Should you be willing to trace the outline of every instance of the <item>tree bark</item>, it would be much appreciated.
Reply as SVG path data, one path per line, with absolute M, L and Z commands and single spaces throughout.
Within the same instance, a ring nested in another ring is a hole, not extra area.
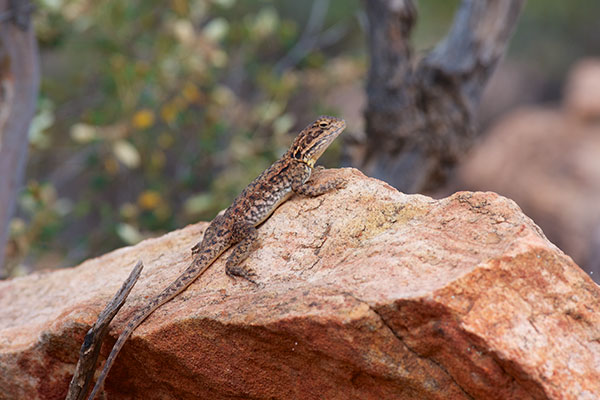
M 473 142 L 475 135 L 476 110 L 484 87 L 505 50 L 523 5 L 524 0 L 463 0 L 455 16 L 452 28 L 446 37 L 420 61 L 415 61 L 410 42 L 410 35 L 418 13 L 412 0 L 366 0 L 365 4 L 368 18 L 368 40 L 371 62 L 367 84 L 366 137 L 360 145 L 364 151 L 354 151 L 351 162 L 359 166 L 368 174 L 390 183 L 405 192 L 421 192 L 436 189 L 444 183 L 452 169 Z
M 30 5 L 26 2 L 15 0 L 0 0 L 0 124 L 0 279 L 4 274 L 4 254 L 9 231 L 9 224 L 14 211 L 16 197 L 23 174 L 27 154 L 29 125 L 35 111 L 39 85 L 39 75 L 37 46 L 32 25 L 29 22 Z

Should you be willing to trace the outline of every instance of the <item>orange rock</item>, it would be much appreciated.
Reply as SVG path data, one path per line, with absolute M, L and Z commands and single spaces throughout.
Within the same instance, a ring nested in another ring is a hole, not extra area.
M 108 399 L 221 399 L 242 398 L 301 399 L 594 399 L 600 392 L 600 288 L 543 235 L 537 226 L 510 200 L 491 193 L 462 192 L 441 200 L 399 193 L 391 187 L 351 169 L 318 172 L 315 180 L 334 175 L 350 180 L 346 189 L 314 199 L 293 197 L 259 228 L 261 246 L 246 262 L 258 272 L 260 286 L 226 277 L 222 259 L 179 297 L 162 307 L 138 328 L 121 353 L 106 383 Z M 189 249 L 198 241 L 206 224 L 200 223 L 85 262 L 76 268 L 0 282 L 0 399 L 61 399 L 65 394 L 84 334 L 140 257 L 146 268 L 113 325 L 111 337 L 102 352 L 105 357 L 129 316 L 176 277 L 191 260 Z
M 511 198 L 540 225 L 549 238 L 568 254 L 600 283 L 600 123 L 591 119 L 593 104 L 592 98 L 577 94 L 578 90 L 583 90 L 583 83 L 594 80 L 589 76 L 594 70 L 600 83 L 600 63 L 588 61 L 577 67 L 572 79 L 570 95 L 566 101 L 567 109 L 548 109 L 524 107 L 501 118 L 485 135 L 482 141 L 458 170 L 459 183 L 454 186 L 474 190 L 490 190 Z M 597 97 L 598 116 L 600 116 L 600 89 L 588 95 Z M 589 105 L 585 112 L 583 108 L 584 103 Z M 584 98 L 591 102 L 585 103 Z

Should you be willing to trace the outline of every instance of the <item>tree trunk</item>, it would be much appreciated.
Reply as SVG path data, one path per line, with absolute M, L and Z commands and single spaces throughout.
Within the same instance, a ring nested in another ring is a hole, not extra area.
M 420 192 L 433 190 L 445 183 L 449 173 L 473 142 L 476 111 L 484 86 L 504 52 L 523 4 L 523 0 L 463 0 L 448 34 L 425 58 L 416 62 L 409 42 L 411 31 L 417 17 L 416 8 L 412 0 L 366 0 L 365 4 L 368 18 L 368 41 L 371 60 L 367 86 L 366 138 L 358 144 L 362 151 L 352 151 L 352 163 L 359 166 L 368 174 L 390 183 L 405 192 Z
M 37 46 L 32 25 L 28 23 L 31 9 L 27 2 L 18 0 L 0 0 L 0 147 L 0 279 L 5 273 L 3 266 L 5 247 L 9 232 L 9 224 L 14 210 L 16 197 L 23 174 L 27 154 L 29 125 L 35 111 L 39 84 L 39 76 Z

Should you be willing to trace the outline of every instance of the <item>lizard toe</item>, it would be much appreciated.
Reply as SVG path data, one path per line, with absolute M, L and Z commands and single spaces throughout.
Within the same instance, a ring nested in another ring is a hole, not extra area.
M 226 268 L 226 274 L 231 277 L 233 278 L 237 278 L 237 277 L 245 279 L 251 282 L 256 284 L 256 283 L 253 278 L 255 278 L 257 275 L 254 270 L 248 268 L 244 268 L 239 266 L 233 266 L 235 267 Z

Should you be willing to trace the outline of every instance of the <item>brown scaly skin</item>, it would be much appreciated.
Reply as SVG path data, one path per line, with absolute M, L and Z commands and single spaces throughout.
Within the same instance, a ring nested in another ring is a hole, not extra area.
M 335 179 L 319 186 L 313 186 L 308 182 L 316 161 L 331 143 L 345 128 L 344 120 L 328 116 L 322 116 L 301 131 L 288 151 L 277 161 L 246 187 L 225 212 L 214 218 L 205 232 L 202 241 L 195 245 L 192 250 L 194 259 L 189 267 L 171 284 L 131 318 L 116 342 L 88 399 L 92 400 L 103 385 L 105 379 L 120 350 L 135 328 L 160 306 L 179 294 L 208 269 L 213 262 L 226 250 L 233 246 L 232 251 L 226 262 L 226 273 L 232 277 L 242 277 L 254 283 L 255 272 L 241 265 L 258 243 L 256 226 L 268 218 L 280 204 L 287 200 L 293 193 L 313 197 L 344 186 L 346 181 Z

